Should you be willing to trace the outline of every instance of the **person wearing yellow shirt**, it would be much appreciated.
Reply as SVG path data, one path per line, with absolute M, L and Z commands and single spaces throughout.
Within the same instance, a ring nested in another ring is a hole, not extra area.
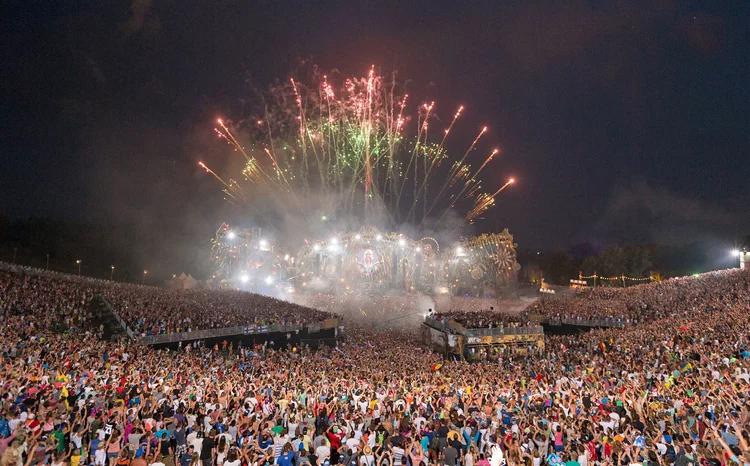
M 285 398 L 283 398 L 278 400 L 278 403 L 280 411 L 283 412 L 285 411 L 289 403 L 289 400 Z
M 81 459 L 86 456 L 85 455 L 85 451 L 83 447 L 79 448 L 77 448 L 72 451 L 70 455 L 70 466 L 80 466 Z

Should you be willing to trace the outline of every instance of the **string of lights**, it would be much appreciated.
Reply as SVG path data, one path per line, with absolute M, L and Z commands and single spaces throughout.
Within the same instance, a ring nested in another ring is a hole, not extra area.
M 603 277 L 595 274 L 588 276 L 580 276 L 579 279 L 589 279 L 610 280 L 608 281 L 617 280 L 622 280 L 622 279 L 634 281 L 648 281 L 652 280 L 652 277 L 637 278 L 633 277 L 624 276 L 616 277 Z

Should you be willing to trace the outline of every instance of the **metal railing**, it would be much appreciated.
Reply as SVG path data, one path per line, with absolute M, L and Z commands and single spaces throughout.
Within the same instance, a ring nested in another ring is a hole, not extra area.
M 591 327 L 624 328 L 627 324 L 621 319 L 612 318 L 594 319 L 560 318 L 548 318 L 547 322 L 552 325 L 563 325 L 561 324 L 569 325 Z
M 307 328 L 309 333 L 315 333 L 325 328 L 324 323 L 318 322 L 310 324 L 275 324 L 264 326 L 252 326 L 242 325 L 208 329 L 185 332 L 177 332 L 154 335 L 146 335 L 138 338 L 141 343 L 146 345 L 163 344 L 184 341 L 204 340 L 204 339 L 237 335 L 246 335 L 272 333 L 295 332 Z M 130 338 L 137 339 L 136 335 L 104 296 L 100 296 L 102 300 L 110 311 L 125 330 Z M 336 327 L 341 322 L 336 319 Z
M 108 310 L 114 315 L 120 326 L 124 329 L 127 334 L 129 338 L 134 339 L 135 335 L 131 328 L 127 324 L 122 318 L 119 313 L 114 308 L 109 301 L 105 299 L 101 294 L 99 297 L 105 304 Z
M 275 324 L 268 326 L 256 326 L 252 327 L 246 326 L 240 326 L 226 327 L 185 332 L 177 332 L 164 334 L 144 336 L 140 339 L 141 342 L 148 345 L 170 343 L 182 341 L 202 340 L 212 338 L 236 335 L 246 335 L 296 331 L 304 329 L 305 325 L 301 324 L 287 325 L 279 325 Z M 316 328 L 320 329 L 319 324 Z
M 236 326 L 208 329 L 186 332 L 177 332 L 164 334 L 144 336 L 140 338 L 141 343 L 148 345 L 171 343 L 182 341 L 204 340 L 204 339 L 237 335 L 253 335 L 271 333 L 295 332 L 307 328 L 309 333 L 315 333 L 327 327 L 321 322 L 307 324 L 276 324 L 265 326 Z M 341 324 L 338 319 L 335 326 Z
M 448 331 L 450 327 L 448 322 L 444 322 L 433 318 L 428 317 L 426 318 L 425 319 L 425 323 L 429 326 L 436 329 L 437 330 Z
M 465 329 L 464 334 L 467 336 L 491 336 L 516 335 L 543 334 L 543 326 L 533 326 L 504 327 L 490 328 Z
M 513 335 L 536 334 L 543 334 L 543 327 L 539 325 L 525 326 L 507 326 L 492 328 L 467 328 L 453 321 L 444 322 L 433 318 L 427 317 L 424 322 L 435 329 L 447 332 L 451 329 L 466 336 L 492 336 Z

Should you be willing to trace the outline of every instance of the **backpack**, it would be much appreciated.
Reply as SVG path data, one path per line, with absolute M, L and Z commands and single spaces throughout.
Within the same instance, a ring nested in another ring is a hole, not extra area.
M 665 456 L 670 463 L 674 462 L 676 457 L 676 453 L 673 445 L 668 443 L 667 448 L 667 452 Z
M 376 440 L 377 444 L 379 445 L 383 445 L 385 438 L 385 431 L 380 431 L 377 433 Z

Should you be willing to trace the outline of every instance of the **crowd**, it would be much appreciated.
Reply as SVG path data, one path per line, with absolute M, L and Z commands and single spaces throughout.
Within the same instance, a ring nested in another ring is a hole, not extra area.
M 23 273 L 21 268 L 9 267 L 0 269 L 0 317 L 4 323 L 11 325 L 16 324 L 34 331 L 42 332 L 77 327 L 91 319 L 89 303 L 94 294 L 94 287 L 84 280 L 73 279 L 63 280 L 55 278 L 51 275 L 42 275 L 34 273 Z
M 91 318 L 90 301 L 96 295 L 100 295 L 108 301 L 137 336 L 142 336 L 234 326 L 260 327 L 276 324 L 304 324 L 321 322 L 333 314 L 265 296 L 237 291 L 212 291 L 173 290 L 98 280 L 7 265 L 0 267 L 0 314 L 5 319 L 15 319 L 41 330 L 51 330 L 53 324 L 66 328 L 75 327 Z M 29 315 L 35 315 L 34 319 L 26 320 Z
M 488 466 L 493 447 L 501 448 L 508 466 L 551 466 L 638 465 L 717 466 L 750 464 L 750 273 L 724 273 L 720 293 L 692 280 L 701 291 L 692 290 L 688 282 L 653 287 L 639 296 L 659 296 L 643 302 L 659 308 L 636 316 L 625 330 L 600 330 L 569 336 L 548 337 L 543 355 L 505 357 L 473 364 L 443 358 L 419 346 L 415 329 L 376 331 L 369 327 L 350 327 L 337 347 L 312 351 L 304 347 L 255 346 L 226 351 L 195 346 L 177 351 L 158 351 L 128 341 L 107 342 L 88 337 L 85 319 L 60 333 L 57 322 L 77 315 L 77 303 L 89 296 L 29 291 L 64 285 L 33 282 L 19 288 L 17 277 L 0 274 L 4 319 L 0 327 L 0 404 L 0 466 L 271 466 L 385 466 Z M 177 310 L 164 300 L 134 304 L 160 319 Z
M 537 301 L 525 310 L 525 314 L 542 314 L 549 319 L 568 319 L 581 320 L 604 319 L 616 319 L 627 324 L 650 322 L 669 317 L 673 317 L 677 314 L 684 316 L 697 311 L 710 311 L 720 309 L 737 299 L 738 289 L 747 286 L 747 274 L 739 269 L 729 269 L 720 271 L 705 273 L 695 277 L 684 277 L 625 288 L 613 288 L 605 287 L 591 288 L 572 297 L 546 297 Z
M 102 289 L 102 295 L 112 304 L 135 333 L 142 335 L 153 335 L 234 326 L 261 327 L 276 324 L 304 324 L 320 322 L 332 316 L 330 313 L 265 296 L 238 291 L 194 290 L 171 290 L 149 287 L 125 286 L 111 286 Z

